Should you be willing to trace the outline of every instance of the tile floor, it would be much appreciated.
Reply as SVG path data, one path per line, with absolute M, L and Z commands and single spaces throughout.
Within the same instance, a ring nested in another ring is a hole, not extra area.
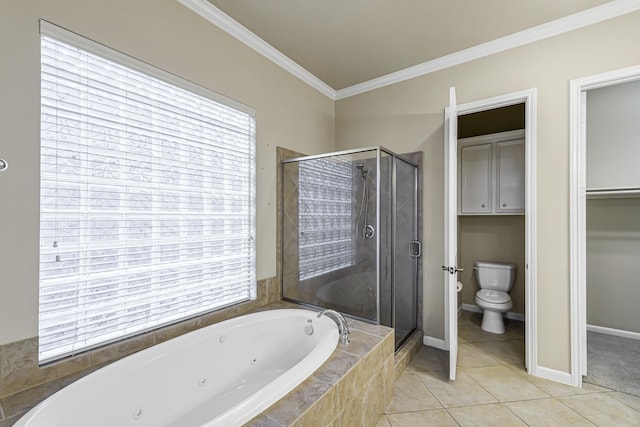
M 484 332 L 480 329 L 481 314 L 464 312 L 459 323 L 459 351 L 457 381 L 449 383 L 448 378 L 448 353 L 429 347 L 424 346 L 396 382 L 394 397 L 386 413 L 378 422 L 376 427 L 463 426 L 640 426 L 640 398 L 613 390 L 588 384 L 579 389 L 528 375 L 524 367 L 524 327 L 522 322 L 508 321 L 505 335 L 496 335 Z

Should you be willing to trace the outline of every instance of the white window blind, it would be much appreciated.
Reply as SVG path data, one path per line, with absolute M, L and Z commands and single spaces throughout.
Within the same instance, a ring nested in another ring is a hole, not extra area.
M 175 85 L 176 77 L 48 24 L 43 27 L 41 41 L 41 165 L 39 359 L 44 362 L 234 303 L 255 298 L 255 121 L 252 112 L 241 111 L 209 98 L 206 89 L 191 90 L 195 84 Z M 60 41 L 57 35 L 79 42 L 73 45 Z
M 352 265 L 352 194 L 352 162 L 341 157 L 304 160 L 299 163 L 299 279 L 303 280 L 331 272 Z

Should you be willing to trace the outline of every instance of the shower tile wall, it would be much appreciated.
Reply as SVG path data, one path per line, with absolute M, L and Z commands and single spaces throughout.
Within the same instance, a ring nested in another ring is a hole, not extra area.
M 290 163 L 285 165 L 282 176 L 283 182 L 282 188 L 283 194 L 283 199 L 282 225 L 284 232 L 282 235 L 282 259 L 287 261 L 281 263 L 284 288 L 284 295 L 301 300 L 309 300 L 309 295 L 304 296 L 299 293 L 303 290 L 299 285 L 299 218 L 298 214 L 299 210 L 299 183 L 298 179 L 299 173 L 298 163 Z
M 283 185 L 282 190 L 282 223 L 283 231 L 281 272 L 283 279 L 283 296 L 288 299 L 336 309 L 345 313 L 375 321 L 377 317 L 376 294 L 376 239 L 363 239 L 362 230 L 367 223 L 377 228 L 376 219 L 376 159 L 372 159 L 357 159 L 352 161 L 351 219 L 352 265 L 311 278 L 300 280 L 299 249 L 299 234 L 300 230 L 299 215 L 299 164 L 295 162 L 284 164 L 282 175 Z M 367 176 L 368 194 L 367 217 L 365 222 L 363 209 L 359 230 L 356 226 L 363 198 L 364 182 L 361 170 L 357 169 L 357 164 L 363 164 L 364 168 L 370 170 Z
M 348 274 L 356 289 L 367 289 L 366 294 L 372 297 L 365 302 L 369 306 L 364 308 L 363 314 L 374 314 L 377 309 L 376 305 L 377 285 L 377 236 L 381 238 L 381 247 L 385 247 L 384 242 L 388 237 L 389 229 L 381 226 L 377 223 L 377 183 L 378 175 L 376 158 L 354 161 L 352 195 L 352 221 L 353 225 L 352 236 L 354 260 L 354 266 Z M 388 277 L 384 270 L 386 266 L 381 262 L 381 306 L 390 300 L 390 281 L 384 279 Z M 386 204 L 390 208 L 383 193 L 390 194 L 388 189 L 384 182 L 384 177 L 388 176 L 383 170 L 380 174 L 382 181 L 380 198 L 381 220 L 385 215 Z M 366 180 L 368 191 L 368 198 L 366 207 L 362 206 L 365 181 L 360 170 L 356 168 L 357 164 L 363 164 L 364 168 L 369 170 Z M 390 310 L 380 309 L 380 323 L 390 326 Z M 366 225 L 372 225 L 376 233 L 373 238 L 365 239 L 362 231 Z M 361 211 L 367 211 L 366 221 L 363 217 L 358 225 L 358 220 Z M 384 256 L 381 252 L 381 261 Z M 380 168 L 384 168 L 383 163 Z
M 305 209 L 300 204 L 300 185 L 314 181 L 305 180 L 301 183 L 299 176 L 308 168 L 300 166 L 303 161 L 285 163 L 280 170 L 282 186 L 281 205 L 279 225 L 282 229 L 282 246 L 279 250 L 278 270 L 282 277 L 283 297 L 291 301 L 306 303 L 322 307 L 332 308 L 347 314 L 374 321 L 378 319 L 381 324 L 389 326 L 393 325 L 393 262 L 393 185 L 393 157 L 382 151 L 379 171 L 375 151 L 367 151 L 351 156 L 326 157 L 327 161 L 347 161 L 350 178 L 350 208 L 351 226 L 350 231 L 351 265 L 309 278 L 300 280 L 300 270 L 305 268 L 300 263 L 300 228 L 299 209 Z M 406 303 L 397 309 L 404 313 L 413 312 L 417 308 L 418 329 L 421 329 L 421 263 L 418 262 L 418 285 L 417 297 L 413 294 L 412 303 Z M 413 191 L 408 197 L 412 203 L 403 203 L 400 197 L 397 214 L 400 221 L 411 217 L 409 210 L 413 209 Z M 375 227 L 375 238 L 364 239 L 363 231 L 367 224 Z M 422 153 L 418 152 L 403 156 L 417 164 L 421 163 Z M 379 238 L 380 279 L 380 296 L 377 287 L 378 264 L 377 248 Z M 421 203 L 418 199 L 418 239 L 421 235 L 420 222 Z M 366 171 L 368 198 L 363 196 L 365 180 L 362 171 Z M 326 206 L 317 207 L 319 215 L 326 213 Z M 400 300 L 411 298 L 407 291 L 403 291 Z M 363 197 L 368 203 L 362 207 Z M 379 314 L 377 304 L 378 297 L 380 305 Z M 402 250 L 409 249 L 402 243 Z M 368 213 L 364 221 L 364 210 Z

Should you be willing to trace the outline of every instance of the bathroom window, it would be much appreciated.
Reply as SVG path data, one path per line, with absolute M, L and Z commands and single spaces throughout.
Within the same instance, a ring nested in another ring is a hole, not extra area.
M 253 110 L 172 75 L 42 21 L 41 32 L 41 169 L 39 341 L 39 358 L 42 363 L 255 297 L 255 122 Z
M 299 279 L 304 280 L 344 268 L 352 265 L 352 214 L 351 210 L 353 170 L 352 162 L 339 158 L 306 160 L 299 163 Z

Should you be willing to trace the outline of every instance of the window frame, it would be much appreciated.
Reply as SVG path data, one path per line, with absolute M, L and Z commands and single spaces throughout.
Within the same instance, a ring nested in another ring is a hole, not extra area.
M 41 19 L 40 24 L 40 35 L 44 36 L 80 49 L 100 57 L 149 76 L 191 93 L 205 98 L 250 116 L 253 122 L 251 146 L 253 161 L 248 174 L 249 182 L 248 186 L 250 194 L 250 252 L 251 256 L 249 268 L 250 281 L 249 298 L 241 301 L 235 301 L 229 304 L 209 308 L 182 318 L 157 323 L 131 333 L 122 334 L 114 338 L 105 340 L 101 342 L 62 352 L 43 358 L 39 347 L 39 363 L 44 364 L 128 338 L 132 336 L 140 335 L 171 324 L 177 323 L 240 303 L 256 299 L 257 288 L 256 279 L 256 245 L 255 245 L 257 209 L 256 202 L 256 129 L 255 109 L 144 62 L 57 26 Z M 39 294 L 43 290 L 39 281 Z M 39 186 L 43 185 L 41 178 Z M 41 312 L 39 303 L 39 317 Z M 41 272 L 40 261 L 39 272 Z

